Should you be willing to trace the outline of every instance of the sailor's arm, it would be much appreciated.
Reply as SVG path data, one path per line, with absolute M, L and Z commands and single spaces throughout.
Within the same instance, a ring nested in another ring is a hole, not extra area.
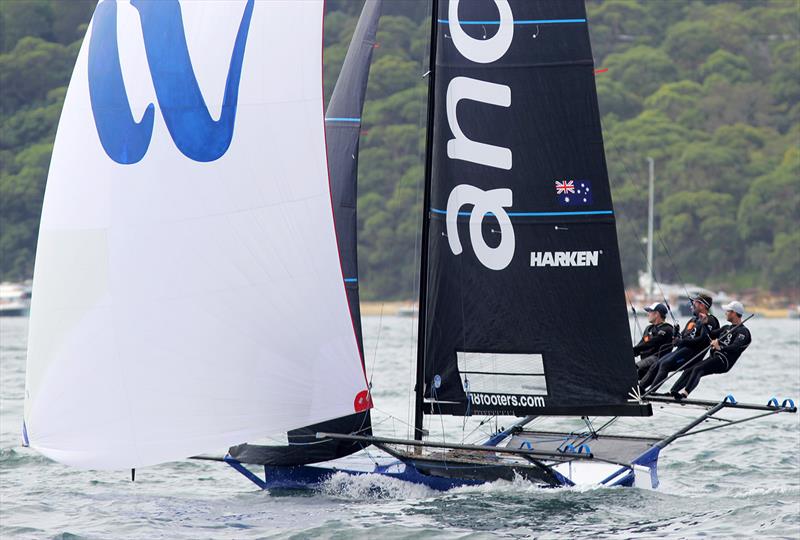
M 694 338 L 687 338 L 683 337 L 679 340 L 678 345 L 681 346 L 687 346 L 691 347 L 708 341 L 708 327 L 701 321 L 697 319 L 697 328 L 698 330 Z
M 638 356 L 642 353 L 642 349 L 643 349 L 649 346 L 649 341 L 646 341 L 646 338 L 650 329 L 650 326 L 647 326 L 644 331 L 640 340 L 633 348 L 633 352 L 634 356 Z
M 672 327 L 668 325 L 664 325 L 658 328 L 652 335 L 649 343 L 654 349 L 659 350 L 663 345 L 671 344 L 673 340 L 673 336 Z
M 742 352 L 748 347 L 751 341 L 751 338 L 749 334 L 746 330 L 738 329 L 732 332 L 733 336 L 729 344 L 719 347 L 720 351 L 727 354 L 735 352 L 740 354 Z
M 717 340 L 724 331 L 728 328 L 730 328 L 729 324 L 728 326 L 720 328 L 714 329 L 709 328 L 709 335 L 712 340 Z

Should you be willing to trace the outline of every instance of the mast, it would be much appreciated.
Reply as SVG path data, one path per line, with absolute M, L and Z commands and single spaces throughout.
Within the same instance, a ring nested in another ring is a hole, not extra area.
M 437 35 L 438 0 L 431 0 L 431 26 L 429 56 L 427 116 L 426 135 L 425 171 L 423 191 L 423 205 L 421 250 L 420 259 L 420 275 L 418 317 L 418 348 L 415 384 L 414 439 L 422 441 L 423 433 L 423 416 L 425 357 L 426 309 L 427 289 L 428 241 L 430 218 L 430 200 L 431 182 L 435 84 L 434 85 Z
M 654 159 L 651 157 L 647 157 L 649 168 L 649 192 L 648 215 L 648 235 L 647 239 L 648 243 L 647 252 L 648 282 L 648 296 L 653 294 L 654 273 L 653 266 L 653 233 L 654 211 Z

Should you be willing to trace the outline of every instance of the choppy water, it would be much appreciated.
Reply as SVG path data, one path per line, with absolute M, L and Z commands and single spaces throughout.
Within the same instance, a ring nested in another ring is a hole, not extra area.
M 663 453 L 660 463 L 661 486 L 657 491 L 623 488 L 541 489 L 522 482 L 502 482 L 443 493 L 385 478 L 334 476 L 318 493 L 262 492 L 222 463 L 189 461 L 172 463 L 137 471 L 137 481 L 131 484 L 127 473 L 92 472 L 66 468 L 20 446 L 27 320 L 0 318 L 0 536 L 31 538 L 349 538 L 590 538 L 704 537 L 721 538 L 800 538 L 800 416 L 778 415 L 678 442 Z M 749 324 L 755 340 L 731 374 L 706 378 L 695 395 L 715 399 L 731 392 L 741 401 L 765 402 L 771 396 L 800 398 L 800 320 L 754 320 Z M 405 437 L 411 369 L 414 325 L 409 318 L 366 318 L 367 370 L 374 373 L 376 433 Z M 683 411 L 659 410 L 655 420 L 629 420 L 623 429 L 646 428 L 661 435 L 686 422 Z M 448 420 L 443 427 L 453 439 L 460 439 L 476 426 Z M 440 420 L 434 417 L 431 430 L 440 429 Z M 467 440 L 480 438 L 480 429 Z

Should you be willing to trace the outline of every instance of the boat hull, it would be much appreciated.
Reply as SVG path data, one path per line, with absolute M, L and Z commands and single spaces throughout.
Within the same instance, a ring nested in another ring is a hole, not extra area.
M 289 467 L 275 466 L 263 466 L 264 478 L 260 478 L 242 464 L 228 457 L 224 460 L 262 489 L 318 490 L 335 475 L 362 476 L 371 475 L 425 486 L 436 491 L 446 491 L 458 487 L 479 485 L 499 480 L 514 481 L 522 479 L 543 487 L 594 486 L 613 486 L 654 488 L 658 485 L 657 474 L 657 455 L 644 456 L 629 466 L 605 463 L 569 462 L 551 464 L 548 468 L 552 473 L 545 474 L 533 467 L 498 465 L 481 466 L 460 464 L 426 459 L 413 459 L 401 460 L 379 451 L 370 450 L 368 454 L 363 453 L 320 464 Z
M 29 307 L 19 306 L 21 307 L 14 307 L 0 308 L 0 317 L 24 317 L 28 316 L 29 312 Z

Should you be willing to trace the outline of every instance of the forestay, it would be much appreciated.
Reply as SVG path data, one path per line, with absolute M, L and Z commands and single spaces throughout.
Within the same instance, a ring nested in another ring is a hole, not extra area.
M 366 384 L 347 303 L 335 235 L 325 151 L 321 61 L 323 6 L 322 1 L 103 2 L 99 4 L 80 51 L 59 124 L 45 196 L 35 268 L 24 421 L 31 446 L 59 462 L 91 468 L 131 468 L 223 449 L 259 436 L 351 414 L 364 408 Z
M 582 0 L 448 1 L 439 2 L 435 66 L 434 113 L 429 223 L 424 345 L 424 394 L 428 413 L 473 414 L 649 414 L 649 408 L 626 404 L 629 391 L 636 385 L 611 196 L 605 162 L 585 9 Z

